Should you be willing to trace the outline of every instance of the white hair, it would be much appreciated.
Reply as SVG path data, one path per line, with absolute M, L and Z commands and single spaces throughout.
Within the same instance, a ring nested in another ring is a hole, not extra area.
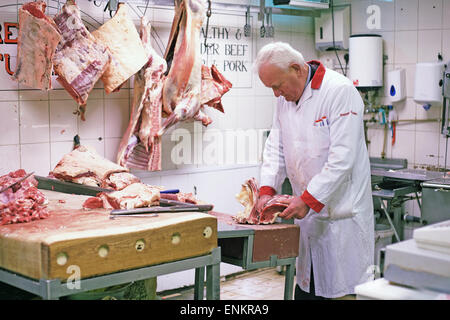
M 287 69 L 291 63 L 296 63 L 300 65 L 304 65 L 305 61 L 302 54 L 298 51 L 292 48 L 288 43 L 282 42 L 274 42 L 266 45 L 260 49 L 254 62 L 253 68 L 255 72 L 259 73 L 260 68 L 263 64 L 268 63 L 273 64 L 283 69 Z

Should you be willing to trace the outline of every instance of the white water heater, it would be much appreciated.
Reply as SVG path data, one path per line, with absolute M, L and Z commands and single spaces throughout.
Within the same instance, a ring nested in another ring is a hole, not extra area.
M 416 66 L 415 76 L 414 99 L 415 102 L 425 107 L 426 108 L 432 105 L 439 105 L 442 101 L 442 91 L 441 82 L 443 78 L 443 73 L 445 65 L 443 62 L 427 62 L 425 63 L 417 63 Z
M 349 42 L 349 69 L 348 76 L 349 78 L 357 88 L 365 89 L 375 88 L 383 86 L 383 51 L 382 36 L 375 34 L 358 34 L 350 36 Z

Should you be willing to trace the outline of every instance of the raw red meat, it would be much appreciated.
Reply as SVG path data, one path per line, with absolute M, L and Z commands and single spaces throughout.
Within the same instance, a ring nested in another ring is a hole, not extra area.
M 274 195 L 264 206 L 260 212 L 256 209 L 256 205 L 259 195 L 259 189 L 255 179 L 252 178 L 243 183 L 241 192 L 236 196 L 239 202 L 245 207 L 244 211 L 239 213 L 232 218 L 238 223 L 259 224 L 270 224 L 274 223 L 278 214 L 288 207 L 289 202 L 294 196 L 286 195 Z
M 29 87 L 37 89 L 46 90 L 51 89 L 51 74 L 53 66 L 52 59 L 55 53 L 56 48 L 61 38 L 58 28 L 52 19 L 48 17 L 44 14 L 46 6 L 46 3 L 42 1 L 30 2 L 23 5 L 19 10 L 19 29 L 17 49 L 17 64 L 13 79 Z
M 198 203 L 197 199 L 194 197 L 192 193 L 188 193 L 178 192 L 180 193 L 172 194 L 161 193 L 161 195 L 160 195 L 162 199 L 173 200 L 187 203 L 196 204 Z
M 56 53 L 53 59 L 55 73 L 58 75 L 57 80 L 77 102 L 80 105 L 85 105 L 90 91 L 109 65 L 111 56 L 108 48 L 96 40 L 84 25 L 81 19 L 80 11 L 76 5 L 74 0 L 67 0 L 60 13 L 53 19 L 62 34 L 62 39 L 57 48 Z
M 32 175 L 26 179 L 13 187 L 8 189 L 0 194 L 0 225 L 25 222 L 46 218 L 49 214 L 46 208 L 48 201 L 42 192 L 37 189 L 38 182 Z M 11 184 L 27 174 L 23 168 L 0 177 L 0 189 Z

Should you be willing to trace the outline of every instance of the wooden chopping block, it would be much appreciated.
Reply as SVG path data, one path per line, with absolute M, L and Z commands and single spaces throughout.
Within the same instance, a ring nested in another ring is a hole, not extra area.
M 45 219 L 16 224 L 0 226 L 0 267 L 36 279 L 49 279 L 60 278 L 63 282 L 74 273 L 72 266 L 79 267 L 80 277 L 85 278 L 93 276 L 184 259 L 191 257 L 207 254 L 217 247 L 217 219 L 209 214 L 197 212 L 163 213 L 156 217 L 123 217 L 110 219 L 109 211 L 104 209 L 84 210 L 80 206 L 89 196 L 71 195 L 46 190 L 42 190 L 49 200 L 50 216 Z
M 299 245 L 300 229 L 298 225 L 277 223 L 273 224 L 263 225 L 239 224 L 233 220 L 231 215 L 217 212 L 210 212 L 210 214 L 214 215 L 219 221 L 224 223 L 254 230 L 254 241 L 252 262 L 258 262 L 270 260 L 270 256 L 276 255 L 278 259 L 297 257 L 299 252 Z M 238 238 L 228 238 L 226 239 L 220 239 L 221 243 L 223 241 L 227 243 L 227 245 L 221 248 L 223 255 L 228 255 L 235 258 L 242 259 L 243 242 Z

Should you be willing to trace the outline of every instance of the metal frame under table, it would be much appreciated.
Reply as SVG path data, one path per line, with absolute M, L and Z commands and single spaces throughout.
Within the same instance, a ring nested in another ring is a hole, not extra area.
M 147 279 L 158 276 L 191 269 L 196 268 L 196 275 L 199 268 L 204 271 L 206 266 L 207 280 L 207 286 L 206 295 L 209 300 L 220 300 L 220 274 L 221 248 L 217 247 L 209 254 L 161 264 L 92 277 L 80 280 L 79 289 L 75 288 L 69 288 L 68 283 L 63 283 L 58 279 L 42 279 L 38 280 L 25 277 L 4 269 L 0 269 L 0 281 L 39 296 L 47 300 L 58 299 L 61 297 L 73 294 L 120 284 Z
M 293 296 L 294 279 L 295 273 L 296 256 L 285 258 L 278 258 L 277 255 L 271 255 L 269 259 L 265 261 L 253 261 L 254 253 L 255 230 L 247 227 L 242 227 L 234 225 L 230 225 L 218 219 L 218 236 L 219 246 L 225 245 L 220 241 L 229 239 L 233 241 L 233 246 L 238 242 L 238 247 L 242 250 L 239 258 L 227 256 L 222 247 L 222 262 L 228 263 L 234 265 L 239 266 L 247 270 L 252 270 L 260 268 L 282 266 L 286 266 L 285 277 L 284 300 L 292 300 Z M 204 277 L 205 279 L 204 268 L 196 268 L 195 276 L 194 299 L 199 300 L 203 300 Z

